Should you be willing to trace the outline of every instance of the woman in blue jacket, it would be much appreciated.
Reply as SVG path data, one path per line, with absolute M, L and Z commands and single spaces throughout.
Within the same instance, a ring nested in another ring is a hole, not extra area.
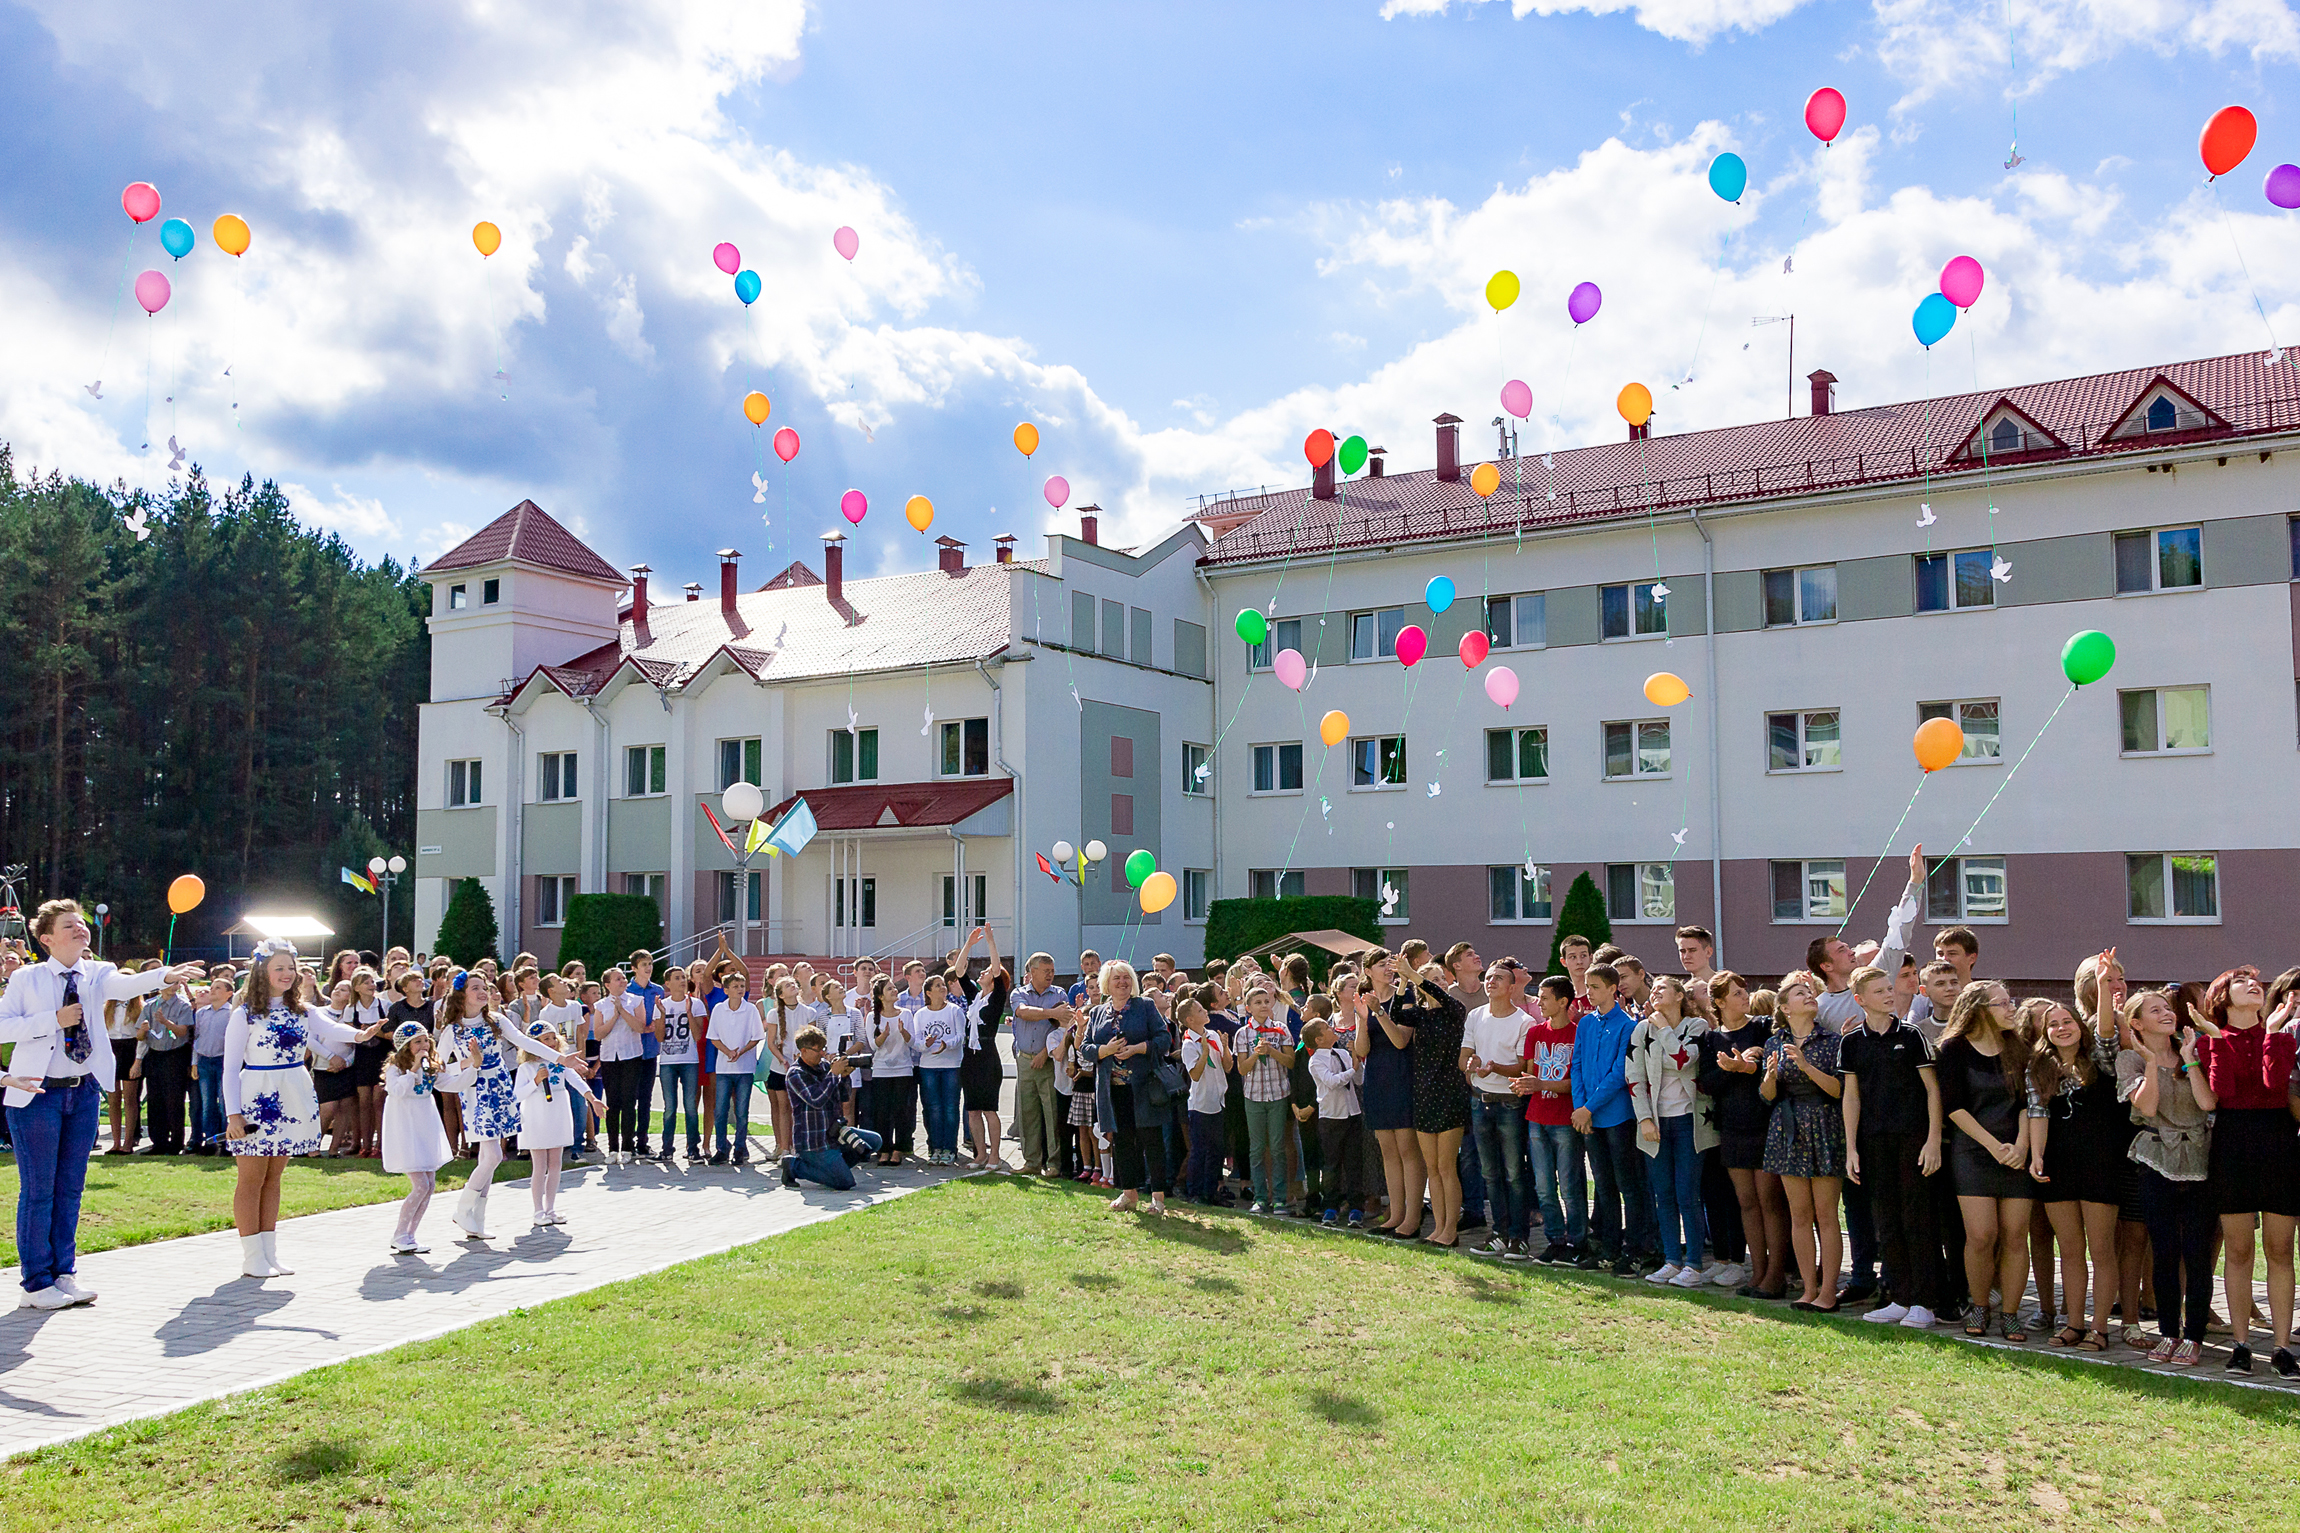
M 1153 1004 L 1138 994 L 1136 972 L 1123 960 L 1104 963 L 1099 977 L 1106 1000 L 1091 1010 L 1087 1045 L 1096 1062 L 1096 1117 L 1113 1135 L 1115 1168 L 1122 1193 L 1109 1204 L 1113 1211 L 1130 1211 L 1138 1206 L 1138 1190 L 1149 1190 L 1152 1212 L 1163 1214 L 1170 1180 L 1162 1131 L 1170 1105 L 1151 1085 L 1154 1070 L 1171 1052 L 1170 1029 Z

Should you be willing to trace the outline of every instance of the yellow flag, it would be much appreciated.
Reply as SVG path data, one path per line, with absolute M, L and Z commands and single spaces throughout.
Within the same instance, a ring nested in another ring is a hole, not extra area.
M 744 850 L 748 853 L 758 851 L 765 842 L 771 827 L 762 815 L 752 821 L 745 841 Z

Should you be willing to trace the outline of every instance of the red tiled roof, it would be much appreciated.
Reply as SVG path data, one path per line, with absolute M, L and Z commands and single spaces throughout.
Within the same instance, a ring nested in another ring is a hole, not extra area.
M 1335 500 L 1319 501 L 1301 488 L 1211 504 L 1200 519 L 1211 531 L 1233 521 L 1201 558 L 1215 564 L 1449 537 L 1468 537 L 1643 515 L 1653 509 L 1775 498 L 1867 485 L 1946 477 L 1964 481 L 1987 470 L 1954 456 L 1990 411 L 2007 402 L 2066 445 L 2066 450 L 2021 458 L 2098 456 L 2161 444 L 2300 429 L 2300 384 L 2288 375 L 2292 362 L 2267 369 L 2257 351 L 2015 387 L 1634 441 L 1612 442 L 1500 462 L 1503 489 L 1482 502 L 1469 487 L 1473 464 L 1463 463 L 1459 482 L 1438 481 L 1433 470 L 1351 480 Z M 2224 421 L 2227 427 L 2108 438 L 2138 397 L 2162 377 Z
M 811 790 L 784 800 L 766 813 L 769 821 L 780 818 L 800 797 L 805 797 L 820 830 L 938 827 L 957 824 L 1012 793 L 1013 781 L 1007 777 L 883 785 L 869 784 Z
M 627 577 L 604 561 L 569 530 L 529 500 L 524 500 L 427 566 L 428 571 L 452 571 L 512 559 L 580 578 L 599 580 L 619 585 L 627 583 Z

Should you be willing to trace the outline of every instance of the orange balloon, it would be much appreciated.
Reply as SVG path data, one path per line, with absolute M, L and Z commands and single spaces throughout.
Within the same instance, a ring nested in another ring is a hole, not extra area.
M 1031 422 L 1026 421 L 1019 424 L 1014 430 L 1013 439 L 1017 448 L 1027 458 L 1034 454 L 1040 440 L 1038 428 Z
M 1669 672 L 1659 672 L 1649 676 L 1643 687 L 1644 696 L 1652 704 L 1659 707 L 1673 707 L 1687 700 L 1690 695 L 1690 688 L 1681 677 Z
M 2232 105 L 2219 110 L 2209 119 L 2200 136 L 2199 153 L 2209 175 L 2214 178 L 2233 170 L 2249 155 L 2256 141 L 2257 123 L 2252 113 L 2242 106 Z
M 491 257 L 501 245 L 501 232 L 493 222 L 481 221 L 475 225 L 472 231 L 472 241 L 483 258 Z
M 771 413 L 771 404 L 764 392 L 752 391 L 745 396 L 742 403 L 743 413 L 753 426 L 762 425 Z
M 1348 715 L 1340 710 L 1331 710 L 1321 718 L 1320 733 L 1323 743 L 1329 747 L 1339 744 L 1349 736 L 1350 722 Z
M 1625 386 L 1617 397 L 1617 410 L 1627 423 L 1633 426 L 1642 426 L 1650 420 L 1653 412 L 1653 398 L 1649 389 L 1643 384 L 1634 382 Z
M 1490 462 L 1477 464 L 1471 473 L 1470 486 L 1480 498 L 1489 497 L 1499 489 L 1500 475 L 1497 465 Z
M 218 217 L 214 222 L 212 232 L 215 244 L 226 253 L 238 257 L 250 247 L 251 235 L 249 227 L 242 217 L 228 213 Z
M 204 897 L 204 883 L 197 875 L 185 874 L 172 881 L 167 892 L 167 901 L 171 912 L 178 915 L 189 912 L 200 904 Z
M 934 516 L 934 508 L 930 500 L 922 495 L 914 495 L 905 503 L 905 518 L 915 530 L 922 534 L 929 528 Z
M 1960 758 L 1964 744 L 1964 735 L 1958 724 L 1950 718 L 1941 717 L 1925 721 L 1914 731 L 1913 750 L 1919 765 L 1927 773 L 1949 766 Z

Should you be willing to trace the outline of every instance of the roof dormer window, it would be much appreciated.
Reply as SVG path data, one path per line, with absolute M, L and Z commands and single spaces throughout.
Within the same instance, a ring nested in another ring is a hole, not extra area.
M 1999 419 L 1990 433 L 1990 446 L 1993 453 L 2010 454 L 2023 450 L 2024 434 L 2017 421 L 2008 416 Z
M 2148 406 L 2146 418 L 2146 429 L 2151 432 L 2171 431 L 2178 427 L 2178 408 L 2170 396 L 2160 394 Z

